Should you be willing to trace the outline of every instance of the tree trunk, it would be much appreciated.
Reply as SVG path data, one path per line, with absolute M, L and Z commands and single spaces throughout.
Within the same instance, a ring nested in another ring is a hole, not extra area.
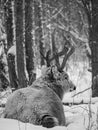
M 16 11 L 15 9 L 16 17 L 16 58 L 17 68 L 17 72 L 19 84 L 19 88 L 22 88 L 27 86 L 26 72 L 25 61 L 25 54 L 24 39 L 24 0 L 16 0 L 15 3 Z
M 33 14 L 34 16 L 33 12 L 33 8 L 34 4 L 32 0 L 25 0 L 25 41 L 26 55 L 26 67 L 28 72 L 29 78 L 30 83 L 32 79 L 32 83 L 36 78 L 36 76 L 34 72 L 34 63 L 33 58 L 34 60 L 33 44 L 32 36 L 33 22 L 34 18 L 33 20 Z
M 84 6 L 84 8 L 88 18 L 89 34 L 89 42 L 91 50 L 91 56 L 88 56 L 91 58 L 92 74 L 92 97 L 94 97 L 98 96 L 98 15 L 97 11 L 98 13 L 98 7 L 97 9 L 98 5 L 98 0 L 93 0 L 85 1 L 87 0 L 82 0 L 82 2 Z
M 98 12 L 97 14 L 98 10 L 98 1 L 97 0 L 93 0 L 92 5 L 92 45 L 91 43 L 92 47 L 91 45 L 92 53 L 92 71 L 93 77 L 97 75 L 98 73 Z
M 13 46 L 14 33 L 13 32 L 13 17 L 12 4 L 12 0 L 10 0 L 7 2 L 6 3 L 4 7 L 5 15 L 5 23 L 6 27 L 7 41 L 7 52 L 8 50 L 7 55 L 8 53 L 7 57 L 8 65 L 9 79 L 11 88 L 17 88 L 18 86 L 17 81 L 17 77 L 15 71 L 15 55 L 13 55 L 10 51 L 10 55 L 9 53 L 9 49 Z
M 37 15 L 38 22 L 39 32 L 38 31 L 39 37 L 39 53 L 40 51 L 43 55 L 44 53 L 43 40 L 43 23 L 42 25 L 43 15 L 42 2 L 41 0 L 38 2 L 36 2 L 35 11 L 36 15 L 35 13 L 35 17 Z M 41 60 L 40 62 L 41 66 L 45 64 L 43 56 L 40 54 L 40 59 L 41 57 L 40 61 Z
M 9 50 L 9 49 L 13 44 L 13 22 L 12 9 L 12 0 L 8 0 L 10 1 L 7 1 L 4 7 L 5 13 L 5 22 L 7 37 L 7 50 Z
M 92 3 L 92 33 L 91 31 L 92 35 L 92 42 L 91 46 L 92 58 L 92 78 L 95 79 L 93 78 L 97 76 L 96 81 L 97 79 L 96 83 L 97 82 L 96 86 L 93 85 L 92 96 L 94 97 L 98 96 L 98 78 L 97 80 L 98 76 L 97 77 L 98 73 L 98 0 L 93 0 Z

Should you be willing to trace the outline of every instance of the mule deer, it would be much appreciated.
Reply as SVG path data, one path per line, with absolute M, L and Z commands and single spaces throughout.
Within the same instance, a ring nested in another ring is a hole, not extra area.
M 71 81 L 69 79 L 68 75 L 63 71 L 63 67 L 65 63 L 66 55 L 64 56 L 64 60 L 63 65 L 58 63 L 57 64 L 58 59 L 55 58 L 57 58 L 63 54 L 64 50 L 63 48 L 63 51 L 59 53 L 55 53 L 51 59 L 50 60 L 48 55 L 48 63 L 49 63 L 54 59 L 56 62 L 56 66 L 51 66 L 48 64 L 51 67 L 48 67 L 44 75 L 43 75 L 32 83 L 32 85 L 26 88 L 24 88 L 17 90 L 14 92 L 12 94 L 8 99 L 5 109 L 5 118 L 17 119 L 23 122 L 28 122 L 37 125 L 42 125 L 42 126 L 50 128 L 56 126 L 56 125 L 65 126 L 66 123 L 64 113 L 62 102 L 62 99 L 65 92 L 74 90 L 75 88 L 75 87 Z M 45 55 L 44 58 L 46 58 Z M 71 51 L 72 53 L 72 50 Z

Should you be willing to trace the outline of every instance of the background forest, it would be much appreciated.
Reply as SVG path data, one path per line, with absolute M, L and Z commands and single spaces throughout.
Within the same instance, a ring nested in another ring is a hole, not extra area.
M 67 71 L 70 77 L 77 87 L 77 92 L 81 91 L 85 89 L 89 90 L 82 94 L 85 96 L 90 95 L 91 91 L 91 86 L 93 77 L 97 75 L 98 71 L 97 66 L 97 59 L 98 61 L 97 52 L 97 10 L 97 4 L 98 4 L 97 0 L 93 2 L 89 0 L 55 0 L 50 1 L 46 0 L 20 0 L 15 1 L 13 0 L 0 0 L 0 65 L 1 63 L 0 70 L 0 88 L 3 89 L 10 85 L 12 89 L 13 88 L 25 87 L 36 79 L 37 76 L 38 78 L 44 65 L 49 66 L 46 59 L 51 57 L 54 53 L 58 56 L 57 60 L 59 60 L 59 64 Z M 51 63 L 54 64 L 54 61 Z M 50 54 L 51 51 L 51 56 Z

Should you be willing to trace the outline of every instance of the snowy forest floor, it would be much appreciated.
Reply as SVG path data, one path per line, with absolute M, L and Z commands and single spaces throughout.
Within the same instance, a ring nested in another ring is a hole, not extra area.
M 69 104 L 68 105 L 64 105 L 64 109 L 66 120 L 67 127 L 59 127 L 59 126 L 49 129 L 52 130 L 98 130 L 98 98 L 94 98 L 93 100 L 84 99 L 84 100 L 79 98 L 75 98 L 75 99 L 70 98 L 66 99 L 66 95 L 63 100 L 63 101 L 65 104 L 69 102 Z M 10 89 L 7 89 L 7 91 L 0 92 L 0 123 L 0 130 L 39 130 L 45 130 L 48 128 L 44 128 L 40 126 L 36 126 L 28 123 L 23 123 L 16 120 L 9 119 L 5 119 L 3 118 L 4 106 L 7 100 L 8 96 L 12 93 Z M 88 103 L 86 103 L 90 101 L 92 102 Z M 73 105 L 76 103 L 78 105 Z M 83 101 L 85 100 L 85 102 Z M 73 104 L 72 102 L 73 100 Z

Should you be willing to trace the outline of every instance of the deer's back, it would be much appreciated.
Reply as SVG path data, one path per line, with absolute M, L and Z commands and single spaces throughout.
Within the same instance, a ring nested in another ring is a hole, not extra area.
M 49 117 L 54 117 L 52 118 L 56 119 L 56 125 L 65 125 L 65 119 L 64 112 L 61 100 L 60 99 L 53 90 L 52 90 L 46 86 L 41 87 L 37 86 L 32 86 L 34 87 L 30 87 L 17 90 L 10 96 L 7 102 L 5 110 L 5 116 L 6 118 L 17 119 L 23 122 L 28 122 L 37 125 L 43 125 L 43 118 L 48 116 Z

